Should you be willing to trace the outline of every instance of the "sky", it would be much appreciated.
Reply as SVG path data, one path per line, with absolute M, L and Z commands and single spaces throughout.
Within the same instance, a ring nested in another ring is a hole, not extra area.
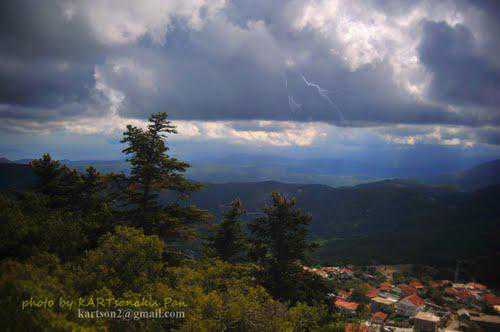
M 303 158 L 393 158 L 404 156 L 409 163 L 413 159 L 486 160 L 500 157 L 500 2 L 493 0 L 420 1 L 262 0 L 100 0 L 9 0 L 0 2 L 0 155 L 11 159 L 32 158 L 49 151 L 56 159 L 121 159 L 119 139 L 127 123 L 142 127 L 150 113 L 166 110 L 180 133 L 168 139 L 174 154 L 195 158 L 247 153 Z

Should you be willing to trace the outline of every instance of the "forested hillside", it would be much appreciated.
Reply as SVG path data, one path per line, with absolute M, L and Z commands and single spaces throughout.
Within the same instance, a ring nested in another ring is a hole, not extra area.
M 376 263 L 418 263 L 454 265 L 457 259 L 473 258 L 483 255 L 490 255 L 499 249 L 498 244 L 500 239 L 495 231 L 500 222 L 500 212 L 494 202 L 500 197 L 500 186 L 494 186 L 472 193 L 457 191 L 447 186 L 429 186 L 407 181 L 391 180 L 344 188 L 335 188 L 319 185 L 299 185 L 274 182 L 246 183 L 210 184 L 192 196 L 191 201 L 217 215 L 225 211 L 232 197 L 238 197 L 244 202 L 249 212 L 246 218 L 251 218 L 259 214 L 259 207 L 265 204 L 267 195 L 273 191 L 278 191 L 289 197 L 297 197 L 298 206 L 312 215 L 312 221 L 310 227 L 311 234 L 322 245 L 315 257 L 324 262 L 335 262 L 371 264 Z M 167 199 L 170 194 L 162 194 L 161 198 Z
M 235 232 L 240 226 L 241 204 L 233 204 L 234 213 L 225 213 L 221 226 L 210 231 L 211 239 L 201 236 L 199 229 L 213 221 L 212 214 L 186 201 L 190 194 L 201 188 L 183 176 L 189 164 L 168 155 L 166 136 L 177 132 L 164 113 L 151 115 L 147 129 L 128 126 L 122 140 L 131 168 L 130 174 L 101 174 L 91 167 L 82 173 L 63 165 L 46 154 L 25 166 L 18 167 L 9 175 L 20 183 L 32 176 L 29 186 L 12 186 L 12 181 L 0 194 L 0 327 L 7 331 L 162 331 L 256 331 L 277 331 L 308 330 L 321 328 L 342 329 L 344 320 L 328 315 L 326 294 L 331 291 L 323 280 L 301 268 L 313 246 L 308 237 L 309 216 L 296 207 L 295 201 L 277 193 L 268 196 L 268 206 L 261 208 L 262 214 L 246 226 L 247 232 Z M 203 242 L 205 250 L 195 258 L 186 249 L 194 241 Z M 167 190 L 176 197 L 159 203 L 158 194 Z
M 458 191 L 455 186 L 429 185 L 407 180 L 385 180 L 351 187 L 335 188 L 323 185 L 295 184 L 280 183 L 276 181 L 214 184 L 205 184 L 202 189 L 192 194 L 185 204 L 193 204 L 209 211 L 219 219 L 236 196 L 244 203 L 247 213 L 242 216 L 244 221 L 257 217 L 273 191 L 279 192 L 288 197 L 297 197 L 298 206 L 312 216 L 310 227 L 311 237 L 320 243 L 321 247 L 313 256 L 324 262 L 339 261 L 349 263 L 401 263 L 416 262 L 453 265 L 456 260 L 490 254 L 499 248 L 495 245 L 497 238 L 492 238 L 489 232 L 499 223 L 499 214 L 494 203 L 499 196 L 497 185 L 474 192 Z M 3 186 L 24 188 L 35 179 L 27 165 L 0 164 Z M 176 197 L 167 190 L 159 193 L 159 202 L 168 202 Z M 480 178 L 475 170 L 466 172 L 476 174 L 475 181 Z M 480 170 L 486 166 L 477 166 Z

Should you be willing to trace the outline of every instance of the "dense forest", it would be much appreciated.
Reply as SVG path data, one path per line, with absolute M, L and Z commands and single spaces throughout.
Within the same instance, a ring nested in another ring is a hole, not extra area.
M 243 201 L 248 211 L 242 218 L 247 222 L 260 213 L 260 207 L 266 203 L 269 193 L 276 191 L 288 197 L 295 197 L 299 208 L 311 214 L 312 220 L 309 226 L 310 239 L 322 245 L 311 256 L 324 265 L 354 264 L 359 265 L 398 264 L 422 264 L 438 266 L 451 271 L 451 278 L 458 260 L 462 262 L 461 277 L 481 280 L 486 283 L 498 285 L 496 263 L 498 257 L 500 238 L 497 231 L 500 218 L 500 210 L 497 202 L 500 195 L 500 185 L 493 185 L 474 191 L 460 191 L 451 186 L 429 185 L 407 180 L 394 179 L 365 184 L 352 187 L 334 188 L 325 185 L 293 184 L 274 182 L 208 184 L 189 198 L 190 202 L 215 214 L 219 220 L 227 204 L 235 195 Z M 170 193 L 163 191 L 158 199 L 167 201 L 172 198 Z
M 240 218 L 245 212 L 244 203 L 235 198 L 223 215 L 221 222 L 215 224 L 213 215 L 187 202 L 188 197 L 200 188 L 199 184 L 187 180 L 183 174 L 190 165 L 168 155 L 167 135 L 177 133 L 164 112 L 150 116 L 148 128 L 128 126 L 122 140 L 131 168 L 130 174 L 99 174 L 92 166 L 82 173 L 62 165 L 47 154 L 30 163 L 36 179 L 36 187 L 29 189 L 4 191 L 0 199 L 0 286 L 1 302 L 0 319 L 3 330 L 108 330 L 147 331 L 170 330 L 186 331 L 307 330 L 323 328 L 329 330 L 341 329 L 343 321 L 328 314 L 325 296 L 328 288 L 320 278 L 303 270 L 302 266 L 315 246 L 308 238 L 308 227 L 312 218 L 297 208 L 295 200 L 273 192 L 258 217 L 243 225 Z M 170 313 L 170 319 L 138 319 L 126 315 L 123 320 L 82 319 L 80 310 L 117 309 L 162 310 Z M 203 243 L 202 254 L 194 256 L 190 250 L 192 242 Z M 159 201 L 158 196 L 164 189 L 174 194 L 171 199 Z

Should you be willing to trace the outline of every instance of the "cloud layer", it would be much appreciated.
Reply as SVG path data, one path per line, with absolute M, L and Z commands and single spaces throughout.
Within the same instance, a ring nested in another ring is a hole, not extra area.
M 70 133 L 114 136 L 129 122 L 140 124 L 151 112 L 165 110 L 184 128 L 183 139 L 225 139 L 229 143 L 249 142 L 258 145 L 305 147 L 336 139 L 334 127 L 363 128 L 366 136 L 375 135 L 389 144 L 431 144 L 473 146 L 483 144 L 497 146 L 500 142 L 500 64 L 499 7 L 497 1 L 387 1 L 295 0 L 279 2 L 263 1 L 223 0 L 141 1 L 109 0 L 103 1 L 22 0 L 0 2 L 0 129 L 11 138 L 16 135 Z

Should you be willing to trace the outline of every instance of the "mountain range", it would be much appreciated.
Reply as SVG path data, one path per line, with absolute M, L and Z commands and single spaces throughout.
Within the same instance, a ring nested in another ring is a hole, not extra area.
M 321 184 L 336 187 L 349 186 L 389 179 L 411 179 L 427 184 L 454 185 L 463 190 L 474 190 L 490 184 L 500 183 L 500 159 L 478 164 L 467 159 L 459 161 L 441 162 L 435 161 L 426 163 L 419 161 L 412 163 L 395 161 L 391 163 L 384 161 L 316 158 L 312 159 L 297 159 L 273 156 L 259 155 L 245 155 L 241 154 L 222 157 L 200 158 L 193 158 L 189 161 L 192 167 L 188 169 L 187 175 L 190 179 L 205 183 L 252 182 L 275 181 L 289 183 L 312 184 Z M 101 172 L 129 173 L 128 163 L 124 160 L 60 160 L 60 162 L 72 168 L 82 170 L 91 165 Z M 22 164 L 28 164 L 30 159 L 10 161 L 5 158 L 0 158 L 0 163 L 12 162 Z
M 218 221 L 233 199 L 237 197 L 242 200 L 247 211 L 246 220 L 262 214 L 261 210 L 268 200 L 271 192 L 276 191 L 297 199 L 298 207 L 311 214 L 312 220 L 310 227 L 311 237 L 321 245 L 313 258 L 324 263 L 357 263 L 361 264 L 384 263 L 417 263 L 438 264 L 452 266 L 457 260 L 468 261 L 476 269 L 478 261 L 498 258 L 500 238 L 498 230 L 500 223 L 500 160 L 495 160 L 463 171 L 436 177 L 426 182 L 412 180 L 390 179 L 336 188 L 326 185 L 285 183 L 277 181 L 206 183 L 203 189 L 193 194 L 186 204 L 194 204 L 213 213 Z M 24 189 L 32 185 L 35 179 L 29 166 L 4 161 L 0 166 L 0 188 Z M 98 168 L 111 170 L 118 164 L 113 162 L 97 162 Z M 89 162 L 63 162 L 81 169 Z M 166 201 L 172 198 L 170 192 L 162 192 L 159 200 Z

